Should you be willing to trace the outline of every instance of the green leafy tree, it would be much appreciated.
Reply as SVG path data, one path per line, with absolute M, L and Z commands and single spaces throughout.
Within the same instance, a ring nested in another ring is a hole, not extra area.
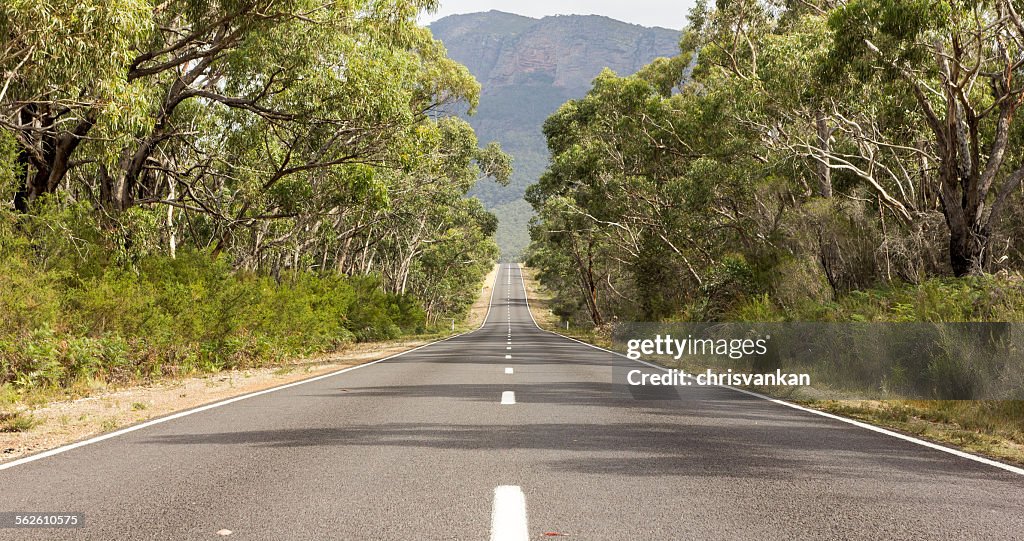
M 934 170 L 920 171 L 938 198 L 950 234 L 948 255 L 955 275 L 978 274 L 991 267 L 993 236 L 1007 208 L 1024 179 L 1024 164 L 1013 143 L 1016 132 L 1014 120 L 1024 89 L 1022 81 L 1024 29 L 1015 1 L 978 2 L 855 0 L 831 12 L 829 22 L 835 36 L 830 58 L 831 77 L 839 84 L 847 84 L 843 74 L 849 73 L 862 85 L 878 85 L 888 93 L 911 97 L 901 102 L 915 111 L 928 135 L 926 145 L 907 149 L 900 139 L 886 138 L 867 146 L 868 150 L 901 149 L 917 153 L 925 169 L 935 163 Z

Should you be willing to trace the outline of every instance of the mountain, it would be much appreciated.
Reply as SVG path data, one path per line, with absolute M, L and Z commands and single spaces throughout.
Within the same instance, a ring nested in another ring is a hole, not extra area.
M 435 37 L 443 41 L 451 58 L 467 66 L 483 87 L 477 114 L 467 117 L 482 142 L 497 141 L 515 158 L 515 172 L 508 188 L 492 183 L 481 183 L 472 194 L 480 198 L 501 219 L 497 236 L 504 260 L 516 260 L 528 244 L 527 224 L 531 214 L 531 208 L 523 199 L 526 187 L 535 182 L 545 169 L 548 157 L 545 140 L 541 130 L 544 120 L 566 101 L 584 96 L 596 76 L 606 67 L 621 75 L 632 74 L 656 58 L 677 55 L 680 32 L 673 30 L 633 25 L 602 16 L 562 15 L 538 19 L 497 11 L 449 16 L 434 22 L 430 28 Z

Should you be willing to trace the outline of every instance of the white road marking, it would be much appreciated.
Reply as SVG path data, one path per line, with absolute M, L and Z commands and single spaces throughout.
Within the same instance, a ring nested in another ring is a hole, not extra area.
M 510 350 L 512 349 L 511 346 L 507 346 L 506 349 L 506 350 Z
M 729 386 L 720 386 L 725 388 L 759 398 L 775 404 L 844 423 L 909 442 L 918 445 L 997 468 L 1020 475 L 1024 475 L 1024 468 L 1017 467 L 963 451 L 916 438 L 892 431 L 876 426 L 825 412 L 804 407 L 799 405 L 765 396 L 757 393 Z M 528 312 L 535 326 L 540 330 L 581 344 L 596 349 L 613 354 L 668 373 L 669 369 L 643 360 L 631 359 L 621 353 L 613 351 L 544 329 L 540 327 L 529 308 L 529 301 L 527 297 L 526 301 Z M 525 282 L 523 278 L 523 286 L 525 291 Z
M 489 299 L 487 312 L 479 327 L 471 331 L 461 333 L 374 361 L 311 378 L 259 391 L 238 396 L 221 401 L 191 409 L 184 410 L 170 415 L 131 426 L 91 438 L 55 448 L 6 463 L 0 465 L 0 471 L 63 453 L 81 447 L 96 443 L 149 427 L 251 398 L 318 381 L 370 366 L 414 352 L 438 343 L 443 342 L 467 335 L 483 329 L 490 317 L 493 307 L 494 293 L 497 281 L 492 289 Z
M 509 354 L 506 354 L 505 357 L 505 359 L 510 359 L 513 357 Z
M 440 340 L 375 361 L 315 377 L 264 390 L 242 395 L 196 408 L 183 411 L 132 426 L 85 440 L 52 449 L 0 465 L 0 471 L 69 451 L 77 448 L 96 443 L 155 425 L 163 423 L 251 398 L 333 377 L 355 370 L 367 367 L 417 351 L 426 347 L 462 336 L 470 333 L 461 333 L 456 335 Z
M 525 496 L 519 486 L 505 485 L 495 487 L 492 511 L 492 520 L 490 541 L 529 541 Z
M 515 396 L 514 391 L 503 391 L 500 404 L 503 405 L 512 405 L 516 404 Z
M 514 369 L 511 367 L 507 367 L 504 369 L 504 373 L 508 375 L 513 375 L 514 373 Z

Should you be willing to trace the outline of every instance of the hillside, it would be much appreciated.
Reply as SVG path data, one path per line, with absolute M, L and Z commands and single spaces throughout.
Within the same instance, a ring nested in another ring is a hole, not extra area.
M 430 27 L 435 37 L 443 41 L 451 58 L 467 66 L 483 87 L 478 113 L 469 119 L 481 141 L 498 141 L 515 159 L 515 172 L 508 188 L 492 183 L 483 183 L 472 192 L 499 216 L 500 222 L 497 238 L 505 260 L 515 260 L 528 243 L 527 224 L 532 209 L 522 199 L 528 185 L 532 184 L 543 171 L 547 162 L 547 151 L 541 129 L 544 120 L 566 101 L 584 96 L 594 78 L 606 67 L 621 75 L 633 73 L 657 57 L 674 55 L 678 48 L 679 32 L 660 28 L 647 28 L 599 16 L 556 16 L 537 19 L 496 11 L 450 16 L 434 22 Z

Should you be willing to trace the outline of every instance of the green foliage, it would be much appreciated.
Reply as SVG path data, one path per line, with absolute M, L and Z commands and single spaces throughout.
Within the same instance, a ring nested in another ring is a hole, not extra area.
M 108 263 L 109 246 L 88 241 L 89 229 L 76 239 L 75 250 L 60 252 L 67 246 L 59 235 L 28 238 L 24 232 L 69 223 L 66 212 L 22 216 L 0 211 L 5 228 L 0 228 L 0 269 L 7 279 L 0 286 L 0 385 L 23 389 L 38 387 L 67 387 L 78 381 L 120 381 L 193 371 L 208 371 L 258 365 L 286 357 L 334 350 L 348 342 L 391 339 L 426 330 L 426 317 L 420 301 L 412 296 L 385 292 L 379 278 L 291 272 L 275 277 L 234 271 L 227 259 L 206 252 L 183 250 L 174 258 L 155 254 L 137 258 L 131 267 Z M 11 224 L 25 224 L 21 230 Z
M 1024 284 L 1018 279 L 986 276 L 960 279 L 948 278 L 929 279 L 919 284 L 895 283 L 883 288 L 866 289 L 848 292 L 828 301 L 809 298 L 787 305 L 776 302 L 769 296 L 752 297 L 745 300 L 725 317 L 730 320 L 763 322 L 776 321 L 940 322 L 1024 322 Z
M 499 217 L 497 240 L 504 261 L 522 261 L 529 241 L 528 223 L 534 212 L 522 200 L 527 187 L 538 180 L 545 168 L 548 158 L 541 130 L 543 122 L 567 100 L 582 97 L 593 77 L 607 66 L 621 73 L 633 73 L 645 63 L 660 56 L 672 56 L 677 48 L 678 31 L 661 28 L 644 28 L 605 18 L 578 16 L 549 17 L 536 19 L 492 11 L 485 13 L 449 16 L 434 23 L 429 28 L 444 43 L 453 58 L 465 64 L 480 81 L 485 89 L 475 114 L 467 118 L 482 139 L 499 141 L 503 149 L 514 157 L 515 169 L 507 187 L 497 183 L 479 183 L 471 192 Z M 536 48 L 539 41 L 555 53 L 537 63 L 516 63 L 515 58 Z M 662 80 L 668 82 L 682 72 L 681 68 L 673 77 L 667 69 Z M 686 60 L 666 59 L 669 64 Z M 589 53 L 578 54 L 583 46 Z
M 24 432 L 29 430 L 38 424 L 38 420 L 33 415 L 22 412 L 16 412 L 12 413 L 0 413 L 0 433 L 7 432 Z
M 599 327 L 613 320 L 809 320 L 952 321 L 1020 319 L 1015 281 L 1022 269 L 1019 245 L 1021 236 L 1022 129 L 1014 120 L 1021 90 L 1018 58 L 1024 34 L 1005 14 L 1014 10 L 1006 0 L 975 2 L 860 0 L 845 2 L 781 2 L 740 0 L 696 3 L 676 58 L 658 60 L 628 78 L 602 72 L 584 98 L 567 102 L 543 125 L 552 161 L 526 197 L 537 215 L 531 226 L 530 264 L 538 267 L 541 282 L 557 294 L 552 304 L 562 318 Z M 998 271 L 1002 280 L 984 284 L 948 277 Z M 988 302 L 977 297 L 986 287 L 1013 300 Z M 682 77 L 695 54 L 691 79 Z
M 465 195 L 482 177 L 508 183 L 512 159 L 496 144 L 481 144 L 467 122 L 438 112 L 452 105 L 476 108 L 480 86 L 417 21 L 422 10 L 437 8 L 434 0 L 355 0 L 329 4 L 313 0 L 32 1 L 11 0 L 0 10 L 0 209 L 0 384 L 3 388 L 66 387 L 76 382 L 130 379 L 256 365 L 290 356 L 329 351 L 351 341 L 384 340 L 427 331 L 446 318 L 464 315 L 497 255 L 492 239 L 497 219 Z
M 17 187 L 17 183 L 22 173 L 17 163 L 17 145 L 13 135 L 4 131 L 0 131 L 0 200 L 12 200 Z

